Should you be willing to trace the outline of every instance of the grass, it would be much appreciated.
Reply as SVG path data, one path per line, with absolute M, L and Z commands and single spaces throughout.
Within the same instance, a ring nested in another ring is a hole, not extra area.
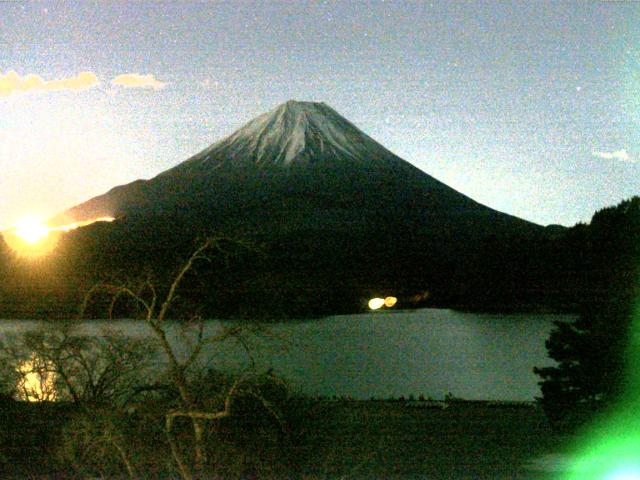
M 287 478 L 326 479 L 456 479 L 460 480 L 545 479 L 544 472 L 530 470 L 526 467 L 534 458 L 561 450 L 564 439 L 553 434 L 541 410 L 535 406 L 493 405 L 482 402 L 450 402 L 447 408 L 426 408 L 427 402 L 370 401 L 309 401 L 299 415 L 287 457 L 291 463 Z M 56 440 L 69 415 L 69 406 L 54 404 L 11 403 L 0 407 L 1 435 L 0 478 L 73 478 L 62 471 L 51 471 L 48 460 L 56 446 Z M 270 461 L 268 455 L 258 463 L 264 465 Z M 268 478 L 258 472 L 258 478 Z M 261 452 L 252 452 L 259 457 Z
M 538 456 L 556 451 L 561 447 L 563 439 L 553 434 L 541 410 L 537 407 L 509 406 L 492 406 L 486 403 L 460 402 L 451 403 L 448 408 L 421 408 L 421 402 L 356 401 L 352 402 L 337 402 L 324 406 L 326 421 L 321 424 L 305 447 L 311 449 L 323 464 L 314 466 L 324 468 L 324 472 L 310 470 L 309 474 L 323 473 L 327 478 L 347 478 L 448 479 L 540 479 L 544 475 L 540 472 L 528 471 L 525 465 Z

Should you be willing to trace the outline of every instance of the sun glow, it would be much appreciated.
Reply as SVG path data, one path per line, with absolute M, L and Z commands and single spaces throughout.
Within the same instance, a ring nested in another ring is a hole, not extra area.
M 54 231 L 58 231 L 67 232 L 86 226 L 99 222 L 112 222 L 116 219 L 113 217 L 100 217 L 95 219 L 84 221 L 80 221 L 61 226 L 52 228 L 49 230 Z
M 17 236 L 27 243 L 33 245 L 41 241 L 49 235 L 49 227 L 41 220 L 35 217 L 25 217 L 17 223 L 13 230 L 16 236 Z
M 59 226 L 51 226 L 37 217 L 30 216 L 24 218 L 19 221 L 12 227 L 1 232 L 7 245 L 21 256 L 37 257 L 51 252 L 55 247 L 61 234 L 67 232 L 98 222 L 111 222 L 115 220 L 113 217 L 101 217 L 89 220 L 75 222 Z

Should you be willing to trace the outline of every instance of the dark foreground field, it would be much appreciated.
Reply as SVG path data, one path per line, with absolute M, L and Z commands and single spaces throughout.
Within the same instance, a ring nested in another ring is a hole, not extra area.
M 457 402 L 449 403 L 445 409 L 429 407 L 426 402 L 369 402 L 336 402 L 322 429 L 318 432 L 312 447 L 324 452 L 318 457 L 325 462 L 312 470 L 317 474 L 325 474 L 327 478 L 345 477 L 362 479 L 370 478 L 425 479 L 536 479 L 545 478 L 544 471 L 530 469 L 532 460 L 557 450 L 562 440 L 553 434 L 541 410 L 534 406 L 494 405 L 487 403 Z
M 239 474 L 237 478 L 296 478 L 319 479 L 349 478 L 358 479 L 544 479 L 553 477 L 531 464 L 536 459 L 559 450 L 562 439 L 552 433 L 541 410 L 531 405 L 494 405 L 489 403 L 451 402 L 446 405 L 423 402 L 373 401 L 312 401 L 287 455 L 291 471 L 260 468 Z M 52 404 L 38 406 L 13 402 L 0 412 L 3 440 L 0 455 L 0 478 L 88 478 L 58 466 L 51 472 L 56 449 L 60 442 L 58 436 L 70 416 L 67 406 Z M 139 469 L 140 478 L 168 478 L 149 464 Z M 264 466 L 269 460 L 256 451 L 250 454 Z

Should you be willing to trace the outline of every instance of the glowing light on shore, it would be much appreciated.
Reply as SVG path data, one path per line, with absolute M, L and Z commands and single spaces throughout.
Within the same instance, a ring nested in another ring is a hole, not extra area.
M 373 298 L 368 302 L 368 306 L 370 310 L 377 310 L 383 307 L 390 308 L 394 307 L 397 303 L 398 299 L 392 296 L 388 296 L 384 298 L 378 298 L 380 297 Z
M 381 308 L 385 305 L 385 303 L 384 299 L 380 298 L 372 298 L 368 303 L 368 307 L 372 310 L 377 310 Z
M 397 303 L 398 299 L 393 296 L 388 296 L 384 298 L 378 298 L 380 297 L 373 298 L 368 302 L 368 306 L 370 310 L 377 310 L 383 307 L 390 308 L 394 307 Z

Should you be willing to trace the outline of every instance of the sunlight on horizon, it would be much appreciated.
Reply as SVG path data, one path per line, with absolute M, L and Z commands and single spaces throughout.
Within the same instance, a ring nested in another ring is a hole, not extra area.
M 51 252 L 56 246 L 61 233 L 66 233 L 79 228 L 99 222 L 112 222 L 116 219 L 113 217 L 99 217 L 91 220 L 79 221 L 55 227 L 51 227 L 47 223 L 36 216 L 25 216 L 12 227 L 0 232 L 8 246 L 19 255 L 29 257 L 38 257 Z
M 49 235 L 49 227 L 40 219 L 36 217 L 25 217 L 18 221 L 14 229 L 15 234 L 27 243 L 32 245 L 37 243 Z

